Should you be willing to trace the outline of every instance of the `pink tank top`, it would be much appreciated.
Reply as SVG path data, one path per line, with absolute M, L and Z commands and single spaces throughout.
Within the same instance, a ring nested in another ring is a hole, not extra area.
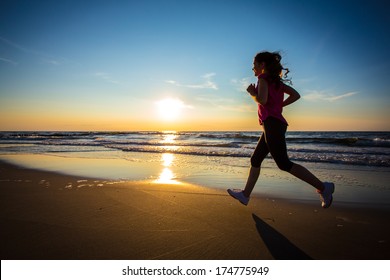
M 258 104 L 258 111 L 259 123 L 262 124 L 269 116 L 276 118 L 280 120 L 284 123 L 288 125 L 287 121 L 285 119 L 282 114 L 284 97 L 284 85 L 282 82 L 277 88 L 276 84 L 268 82 L 267 78 L 267 74 L 262 74 L 258 76 L 259 80 L 261 78 L 267 81 L 268 83 L 268 96 L 267 103 L 264 105 Z M 256 87 L 256 93 L 258 90 L 258 83 Z

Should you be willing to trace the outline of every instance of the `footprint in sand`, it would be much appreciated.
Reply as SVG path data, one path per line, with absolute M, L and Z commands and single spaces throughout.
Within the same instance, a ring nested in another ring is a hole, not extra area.
M 42 179 L 39 183 L 40 185 L 44 185 L 46 187 L 50 187 L 50 182 L 44 179 Z

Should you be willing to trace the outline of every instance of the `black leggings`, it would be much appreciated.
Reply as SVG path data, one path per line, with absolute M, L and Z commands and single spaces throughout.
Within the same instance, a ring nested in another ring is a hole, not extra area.
M 259 168 L 266 157 L 270 152 L 278 167 L 282 170 L 289 172 L 293 166 L 293 162 L 290 161 L 287 154 L 287 149 L 286 145 L 285 134 L 287 129 L 287 125 L 281 121 L 273 117 L 268 117 L 263 123 L 263 132 L 254 152 L 251 157 L 251 165 L 256 168 Z

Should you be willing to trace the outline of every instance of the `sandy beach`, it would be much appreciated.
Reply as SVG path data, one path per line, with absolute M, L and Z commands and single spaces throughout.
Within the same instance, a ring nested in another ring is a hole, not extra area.
M 357 204 L 335 202 L 330 209 L 322 209 L 319 202 L 278 199 L 259 195 L 251 199 L 247 208 L 231 198 L 225 191 L 188 184 L 157 184 L 150 181 L 128 181 L 106 180 L 64 175 L 57 173 L 24 168 L 0 161 L 0 181 L 1 259 L 74 259 L 78 260 L 87 259 L 167 259 L 318 259 L 331 260 L 354 259 L 390 259 L 390 228 L 389 219 L 390 209 Z

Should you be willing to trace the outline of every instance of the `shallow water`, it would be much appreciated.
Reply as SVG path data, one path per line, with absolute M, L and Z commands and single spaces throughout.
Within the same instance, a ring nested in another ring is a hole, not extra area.
M 87 151 L 35 154 L 0 154 L 0 159 L 12 163 L 26 167 L 51 171 L 91 178 L 108 179 L 115 181 L 127 180 L 134 181 L 144 180 L 156 183 L 173 184 L 179 184 L 183 182 L 191 183 L 213 188 L 244 188 L 249 168 L 249 158 L 230 158 L 226 157 L 187 155 L 168 153 L 147 153 L 127 152 L 112 150 L 113 151 L 85 152 Z M 349 202 L 390 205 L 390 175 L 389 168 L 383 167 L 346 166 L 346 165 L 307 162 L 303 164 L 322 180 L 335 182 L 336 186 L 335 201 L 340 202 Z M 261 196 L 305 200 L 318 200 L 318 195 L 312 187 L 289 174 L 278 169 L 272 159 L 266 159 L 261 170 L 261 175 L 254 192 Z
M 262 132 L 0 132 L 0 154 L 35 153 L 48 153 L 89 152 L 122 151 L 120 155 L 126 158 L 126 153 L 142 152 L 151 153 L 162 153 L 183 154 L 187 155 L 227 157 L 233 162 L 238 158 L 249 158 L 255 147 Z M 306 162 L 331 163 L 345 165 L 351 165 L 377 167 L 390 167 L 390 132 L 287 132 L 286 139 L 290 157 L 292 161 Z

